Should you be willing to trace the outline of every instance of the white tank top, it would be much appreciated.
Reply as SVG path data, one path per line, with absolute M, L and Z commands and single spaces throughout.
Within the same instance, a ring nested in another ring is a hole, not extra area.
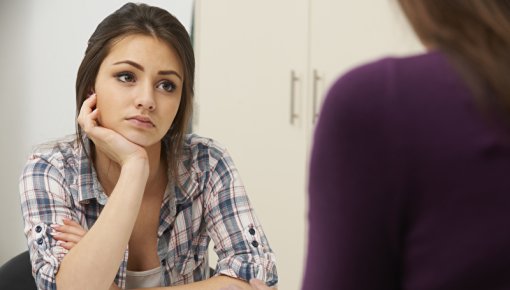
M 164 286 L 161 283 L 161 278 L 162 268 L 158 267 L 153 269 L 144 271 L 132 271 L 126 270 L 126 289 L 145 288 L 157 287 Z

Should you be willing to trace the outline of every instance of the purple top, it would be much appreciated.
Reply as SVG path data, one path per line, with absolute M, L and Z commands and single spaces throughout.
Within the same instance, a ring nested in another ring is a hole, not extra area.
M 509 134 L 482 115 L 470 90 L 442 53 L 434 52 L 405 58 L 389 58 L 357 68 L 337 81 L 326 98 L 316 130 L 312 155 L 310 176 L 309 249 L 303 289 L 309 290 L 326 289 L 351 290 L 408 289 L 438 290 L 475 289 L 479 290 L 510 289 L 510 149 Z

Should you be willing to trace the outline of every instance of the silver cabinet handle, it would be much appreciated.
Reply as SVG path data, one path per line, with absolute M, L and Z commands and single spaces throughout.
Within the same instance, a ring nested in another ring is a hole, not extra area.
M 299 118 L 299 116 L 295 111 L 295 89 L 296 83 L 300 81 L 299 76 L 298 78 L 294 70 L 291 70 L 291 74 L 290 91 L 290 124 L 293 125 L 295 120 Z
M 318 82 L 322 80 L 322 78 L 318 73 L 316 69 L 314 69 L 313 76 L 313 101 L 312 108 L 313 116 L 312 123 L 315 124 L 317 120 L 319 114 L 318 109 L 317 101 L 318 95 Z

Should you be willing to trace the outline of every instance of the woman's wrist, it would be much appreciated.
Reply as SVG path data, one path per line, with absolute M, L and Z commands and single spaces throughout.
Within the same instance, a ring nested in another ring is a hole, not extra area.
M 149 161 L 147 157 L 139 156 L 135 157 L 134 157 L 127 159 L 129 160 L 124 161 L 121 167 L 122 172 L 129 172 L 131 177 L 132 175 L 130 174 L 136 174 L 135 176 L 148 178 L 149 174 Z

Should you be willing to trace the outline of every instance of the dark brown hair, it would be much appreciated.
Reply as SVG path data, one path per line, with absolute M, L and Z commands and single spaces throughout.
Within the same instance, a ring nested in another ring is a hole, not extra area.
M 510 117 L 510 82 L 508 78 L 510 74 L 510 1 L 501 0 L 399 0 L 400 5 L 420 39 L 426 44 L 445 52 L 458 66 L 466 77 L 471 87 L 475 89 L 475 94 L 484 106 L 495 107 L 506 115 Z
M 184 135 L 188 129 L 188 124 L 192 111 L 192 100 L 194 93 L 194 77 L 195 63 L 194 54 L 190 37 L 183 25 L 170 13 L 160 8 L 141 4 L 127 3 L 103 20 L 98 26 L 90 38 L 82 61 L 77 74 L 76 87 L 76 114 L 78 115 L 83 102 L 94 89 L 95 81 L 101 64 L 114 44 L 123 37 L 135 34 L 150 35 L 166 42 L 174 48 L 182 63 L 184 77 L 181 101 L 175 118 L 169 130 L 165 136 L 168 146 L 166 154 L 171 154 L 169 169 L 173 177 L 177 178 L 177 166 L 184 140 Z M 82 141 L 83 131 L 77 123 L 77 132 L 78 140 Z

